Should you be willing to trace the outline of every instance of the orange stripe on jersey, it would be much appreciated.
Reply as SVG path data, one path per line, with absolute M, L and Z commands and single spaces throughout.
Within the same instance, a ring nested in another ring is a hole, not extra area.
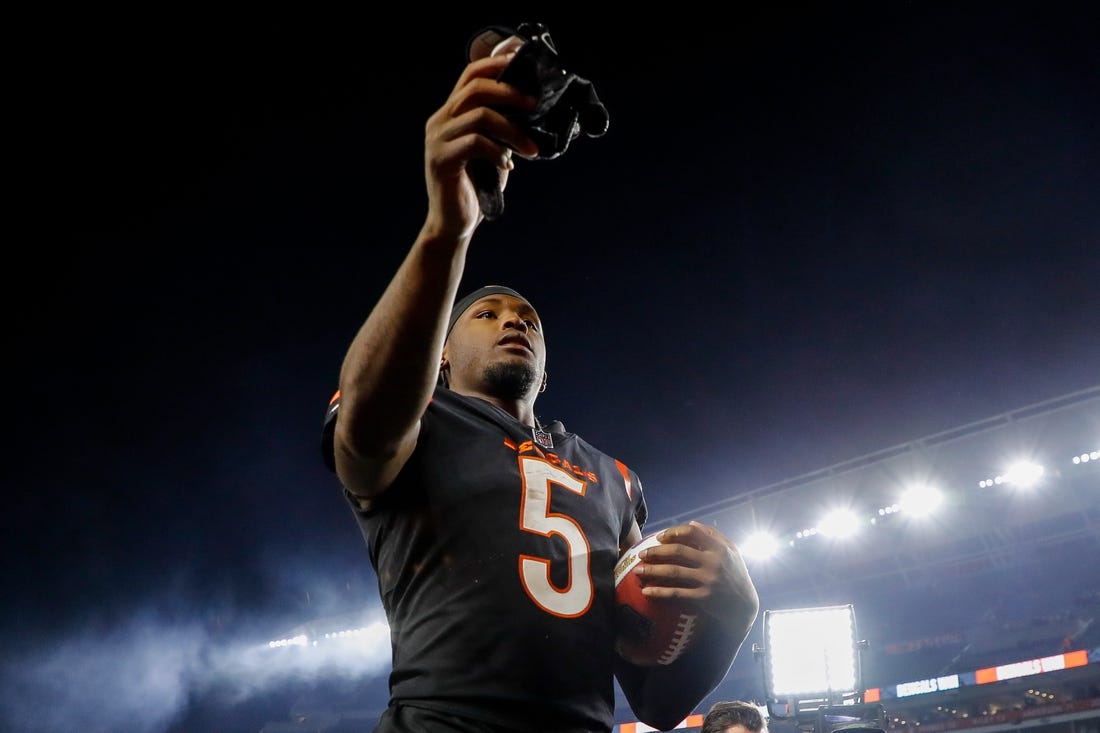
M 518 446 L 516 444 L 511 438 L 506 436 L 504 439 L 504 445 L 508 447 L 513 450 L 518 450 Z
M 691 714 L 686 720 L 686 727 L 701 727 L 703 724 L 705 715 L 701 714 Z
M 628 469 L 622 462 L 616 459 L 615 464 L 624 478 L 625 488 L 628 499 L 632 498 L 632 485 Z

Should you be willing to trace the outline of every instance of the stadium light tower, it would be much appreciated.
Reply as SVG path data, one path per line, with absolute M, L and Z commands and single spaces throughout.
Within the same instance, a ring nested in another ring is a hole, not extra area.
M 796 719 L 799 725 L 817 729 L 823 719 L 834 719 L 839 711 L 848 724 L 844 728 L 879 729 L 884 728 L 884 714 L 881 705 L 863 705 L 861 652 L 867 643 L 857 639 L 854 606 L 845 605 L 785 610 L 765 610 L 763 618 L 764 645 L 753 645 L 754 656 L 763 662 L 765 698 L 769 716 L 779 719 Z

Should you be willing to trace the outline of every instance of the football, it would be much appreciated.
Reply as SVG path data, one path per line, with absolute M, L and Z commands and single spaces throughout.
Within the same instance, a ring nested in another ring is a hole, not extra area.
M 640 562 L 639 553 L 646 548 L 660 544 L 655 533 L 644 538 L 621 555 L 614 572 L 617 634 L 616 650 L 622 657 L 633 664 L 649 666 L 671 664 L 689 647 L 697 631 L 698 615 L 694 608 L 685 602 L 672 599 L 651 599 L 643 594 L 641 582 L 633 570 Z

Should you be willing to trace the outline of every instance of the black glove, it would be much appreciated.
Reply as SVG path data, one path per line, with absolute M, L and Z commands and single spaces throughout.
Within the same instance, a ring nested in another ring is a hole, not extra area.
M 471 61 L 488 56 L 497 43 L 512 36 L 517 36 L 526 40 L 513 59 L 500 75 L 499 79 L 540 100 L 530 113 L 502 110 L 500 111 L 523 128 L 540 149 L 536 159 L 553 159 L 564 153 L 572 141 L 582 133 L 593 138 L 602 136 L 608 130 L 609 120 L 607 110 L 600 101 L 591 82 L 563 69 L 559 57 L 545 26 L 539 23 L 522 23 L 517 29 L 495 26 L 484 29 L 472 37 L 467 45 L 467 57 Z M 467 169 L 477 191 L 482 212 L 487 220 L 493 220 L 503 214 L 504 202 L 496 166 L 486 161 L 476 160 L 470 162 Z

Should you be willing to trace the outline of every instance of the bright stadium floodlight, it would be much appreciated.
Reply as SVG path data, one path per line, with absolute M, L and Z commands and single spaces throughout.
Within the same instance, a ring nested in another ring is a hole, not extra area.
M 943 495 L 937 488 L 924 484 L 913 484 L 906 489 L 900 500 L 900 508 L 911 516 L 924 517 L 935 511 L 943 501 Z
M 1027 461 L 1021 461 L 1010 466 L 1004 475 L 1004 481 L 1024 489 L 1029 489 L 1034 487 L 1041 479 L 1044 473 L 1044 469 L 1042 465 Z
M 819 521 L 817 528 L 823 535 L 837 539 L 843 539 L 851 537 L 858 533 L 861 527 L 860 519 L 853 511 L 846 509 L 838 509 L 830 512 Z
M 863 692 L 860 653 L 866 643 L 857 640 L 854 607 L 846 605 L 786 610 L 765 610 L 763 618 L 764 645 L 753 645 L 754 657 L 763 659 L 764 689 L 769 715 L 778 719 L 797 718 L 800 725 L 812 723 L 818 715 L 818 711 L 833 706 L 850 706 L 862 702 Z
M 745 539 L 739 546 L 739 548 L 744 556 L 751 559 L 766 559 L 775 555 L 778 550 L 778 542 L 774 536 L 764 532 L 756 532 Z

